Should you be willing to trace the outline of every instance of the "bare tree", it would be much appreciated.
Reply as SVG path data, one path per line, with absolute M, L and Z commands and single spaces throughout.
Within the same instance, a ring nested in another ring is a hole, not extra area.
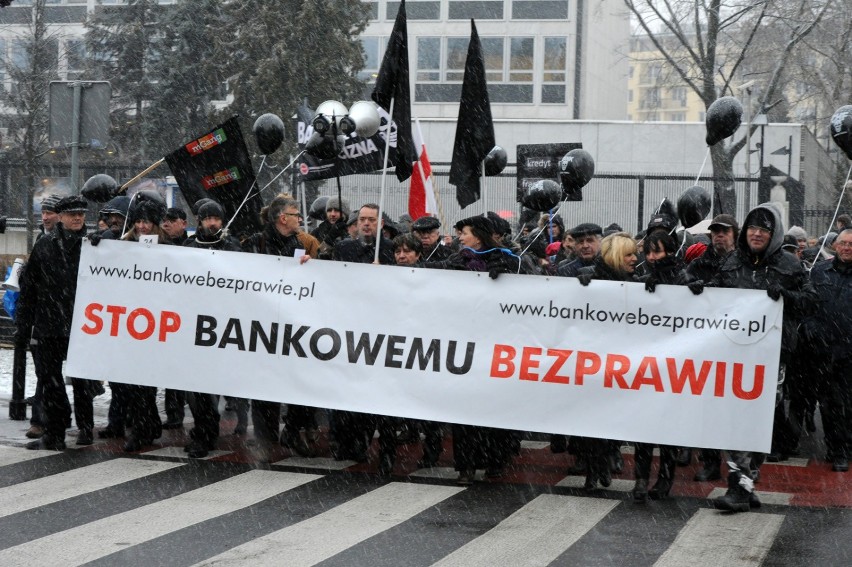
M 697 0 L 623 0 L 637 23 L 681 81 L 696 93 L 707 108 L 720 96 L 734 94 L 732 82 L 741 78 L 743 65 L 753 50 L 757 34 L 764 26 L 774 25 L 785 31 L 785 37 L 768 79 L 760 94 L 758 108 L 764 109 L 772 105 L 780 91 L 782 74 L 796 46 L 812 32 L 834 0 L 824 0 L 821 4 L 816 0 Z M 714 174 L 714 210 L 734 213 L 736 209 L 733 163 L 735 157 L 746 143 L 746 136 L 734 142 L 724 141 L 712 146 L 710 151 Z
M 12 81 L 11 91 L 0 90 L 0 99 L 4 105 L 14 110 L 10 124 L 16 140 L 13 156 L 23 163 L 25 173 L 20 182 L 26 188 L 21 196 L 24 200 L 22 209 L 27 219 L 27 250 L 31 249 L 35 223 L 32 207 L 36 182 L 36 175 L 41 157 L 48 149 L 48 129 L 47 124 L 49 107 L 48 94 L 50 81 L 57 80 L 58 52 L 58 37 L 48 32 L 45 11 L 46 0 L 35 0 L 32 5 L 32 17 L 28 30 L 14 41 L 11 60 L 7 66 L 8 73 Z

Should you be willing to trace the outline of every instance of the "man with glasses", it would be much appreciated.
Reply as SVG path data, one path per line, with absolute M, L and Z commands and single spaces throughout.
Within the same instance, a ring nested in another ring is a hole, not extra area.
M 817 322 L 820 335 L 813 341 L 823 346 L 822 355 L 815 362 L 823 361 L 818 372 L 818 394 L 828 456 L 834 472 L 846 472 L 849 468 L 848 458 L 852 445 L 852 300 L 852 229 L 844 229 L 834 242 L 836 253 L 835 258 L 817 263 L 811 271 L 811 281 L 819 298 Z
M 780 362 L 782 376 L 787 362 L 791 359 L 796 346 L 797 326 L 805 310 L 809 308 L 816 296 L 801 264 L 794 255 L 787 253 L 782 249 L 784 229 L 780 213 L 772 203 L 764 203 L 749 212 L 743 224 L 745 228 L 740 234 L 734 251 L 726 257 L 712 285 L 720 287 L 764 290 L 773 301 L 784 297 L 784 311 Z M 717 509 L 733 511 L 747 511 L 752 507 L 759 507 L 759 501 L 754 493 L 753 479 L 758 478 L 760 465 L 765 456 L 742 451 L 729 451 L 728 491 L 725 495 L 714 500 L 714 505 Z M 776 414 L 776 433 L 782 426 Z

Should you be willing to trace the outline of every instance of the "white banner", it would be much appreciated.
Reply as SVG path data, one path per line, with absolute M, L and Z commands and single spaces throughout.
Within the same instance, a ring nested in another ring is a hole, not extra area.
M 494 282 L 486 274 L 350 264 L 313 260 L 301 265 L 292 258 L 104 241 L 97 247 L 83 243 L 67 373 L 74 376 L 439 421 L 683 446 L 768 451 L 770 446 L 781 340 L 782 302 L 772 302 L 764 292 L 710 289 L 695 297 L 684 287 L 661 286 L 651 295 L 639 284 L 597 281 L 583 288 L 576 279 L 504 275 Z

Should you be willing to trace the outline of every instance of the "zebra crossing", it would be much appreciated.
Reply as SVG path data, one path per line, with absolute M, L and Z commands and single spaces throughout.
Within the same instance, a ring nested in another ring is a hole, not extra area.
M 704 498 L 680 498 L 639 505 L 617 490 L 588 494 L 570 487 L 483 483 L 465 489 L 439 477 L 382 479 L 377 475 L 319 468 L 307 469 L 287 460 L 263 466 L 231 462 L 193 461 L 153 452 L 132 458 L 93 452 L 47 452 L 0 446 L 0 565 L 173 565 L 177 566 L 252 565 L 434 565 L 438 566 L 563 565 L 714 565 L 739 566 L 804 564 L 844 564 L 852 548 L 840 534 L 851 532 L 852 516 L 845 508 L 817 510 L 767 504 L 759 511 L 732 516 L 712 510 Z

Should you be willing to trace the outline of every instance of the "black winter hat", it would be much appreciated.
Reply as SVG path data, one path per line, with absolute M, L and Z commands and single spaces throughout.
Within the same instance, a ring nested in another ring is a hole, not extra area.
M 212 199 L 198 207 L 197 217 L 199 221 L 209 217 L 217 217 L 224 220 L 225 218 L 225 214 L 221 205 Z
M 423 216 L 414 221 L 411 226 L 411 231 L 430 231 L 441 228 L 441 223 L 437 218 L 429 216 Z
M 105 214 L 118 214 L 122 216 L 127 217 L 130 204 L 130 197 L 123 195 L 119 195 L 108 201 L 101 210 L 100 213 Z
M 491 222 L 494 226 L 494 232 L 499 235 L 504 236 L 512 232 L 510 223 L 501 217 L 495 212 L 491 211 L 487 211 L 486 216 Z
M 482 216 L 474 216 L 460 220 L 454 225 L 457 230 L 461 230 L 466 226 L 470 227 L 471 233 L 483 242 L 489 242 L 493 240 L 493 235 L 495 231 L 493 223 L 486 217 Z
M 570 230 L 569 233 L 573 238 L 578 238 L 582 236 L 591 235 L 602 235 L 603 229 L 599 225 L 592 223 L 581 223 L 575 227 Z
M 41 207 L 42 211 L 57 212 L 56 208 L 58 204 L 61 199 L 59 195 L 54 194 L 50 194 L 43 199 L 41 203 Z
M 658 210 L 652 216 L 645 232 L 649 233 L 655 229 L 661 228 L 666 230 L 667 232 L 671 232 L 677 226 L 678 222 L 677 212 L 675 207 L 668 199 L 664 199 Z
M 182 208 L 172 207 L 167 209 L 166 213 L 164 216 L 165 219 L 168 219 L 173 221 L 178 220 L 187 220 L 187 216 L 185 211 Z
M 80 212 L 87 212 L 88 203 L 84 198 L 78 195 L 65 196 L 57 202 L 55 209 L 57 213 Z
M 755 226 L 766 229 L 773 232 L 775 228 L 775 219 L 773 214 L 769 210 L 762 208 L 757 208 L 747 217 L 747 226 Z
M 166 209 L 162 203 L 148 199 L 142 200 L 135 200 L 130 208 L 129 215 L 129 220 L 133 223 L 139 220 L 145 220 L 157 225 L 161 224 Z

